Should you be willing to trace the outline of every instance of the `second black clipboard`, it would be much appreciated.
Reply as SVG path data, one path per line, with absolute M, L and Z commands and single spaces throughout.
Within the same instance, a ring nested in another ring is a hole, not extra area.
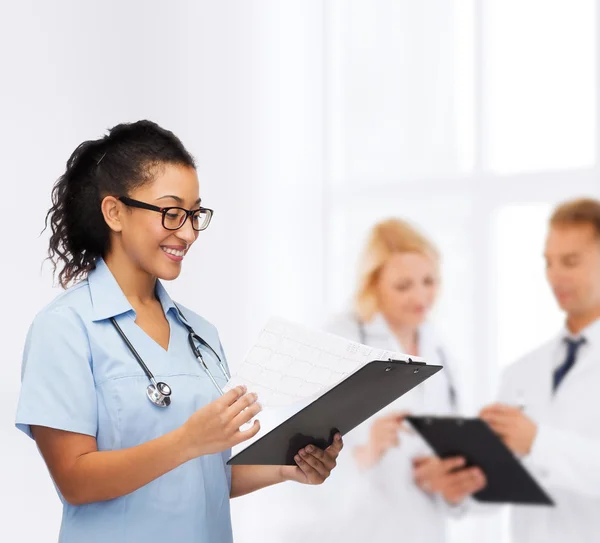
M 330 445 L 336 432 L 344 435 L 389 404 L 415 387 L 439 371 L 443 367 L 412 361 L 390 360 L 369 362 L 297 413 L 229 459 L 228 465 L 295 465 L 294 457 L 301 448 L 312 444 L 324 449 Z
M 479 466 L 487 478 L 487 486 L 472 497 L 482 502 L 554 506 L 553 501 L 521 463 L 484 421 L 477 418 L 443 417 L 417 417 L 411 416 L 406 419 L 432 448 L 440 458 L 459 456 L 465 458 L 467 466 Z

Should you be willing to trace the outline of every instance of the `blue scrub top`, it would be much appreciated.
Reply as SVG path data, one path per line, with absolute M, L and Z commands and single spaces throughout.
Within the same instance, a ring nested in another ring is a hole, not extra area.
M 129 448 L 161 436 L 181 426 L 192 413 L 220 396 L 191 351 L 186 330 L 180 321 L 174 304 L 159 281 L 156 292 L 170 326 L 169 348 L 167 352 L 135 324 L 135 313 L 104 261 L 99 259 L 87 279 L 64 292 L 36 316 L 26 339 L 22 371 L 22 386 L 16 418 L 17 427 L 31 437 L 30 425 L 39 425 L 96 437 L 99 451 Z M 221 453 L 199 457 L 182 465 L 132 493 L 116 499 L 79 506 L 69 505 L 59 493 L 64 508 L 59 543 L 147 543 L 153 539 L 186 543 L 227 543 L 232 541 L 230 505 L 231 468 L 225 464 L 230 455 L 230 450 Z M 148 379 L 110 321 L 113 316 L 157 380 L 166 382 L 173 390 L 171 405 L 165 409 L 153 405 L 146 396 Z M 216 329 L 201 317 L 179 305 L 186 319 L 200 336 L 226 361 Z M 224 387 L 226 380 L 213 354 L 202 346 L 204 358 L 219 384 Z

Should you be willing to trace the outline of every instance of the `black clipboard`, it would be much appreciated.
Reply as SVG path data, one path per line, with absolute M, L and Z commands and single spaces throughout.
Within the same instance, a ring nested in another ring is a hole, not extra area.
M 461 456 L 465 458 L 468 466 L 479 466 L 487 477 L 487 486 L 472 497 L 481 502 L 541 505 L 553 506 L 554 502 L 514 455 L 483 420 L 476 418 L 438 417 L 424 417 L 408 416 L 407 420 L 432 448 L 440 458 L 455 456 Z
M 395 400 L 439 371 L 442 367 L 409 360 L 399 360 L 377 361 L 370 362 L 346 378 L 313 402 L 228 460 L 229 465 L 295 465 L 294 457 L 300 449 L 310 444 L 325 449 L 332 443 L 335 433 L 339 431 L 342 436 Z

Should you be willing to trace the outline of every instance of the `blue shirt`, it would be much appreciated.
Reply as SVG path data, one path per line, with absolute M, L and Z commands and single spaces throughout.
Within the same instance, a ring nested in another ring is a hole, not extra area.
M 39 425 L 96 437 L 99 451 L 117 450 L 136 446 L 163 435 L 181 426 L 193 412 L 219 397 L 219 393 L 191 351 L 186 330 L 179 320 L 175 305 L 161 284 L 157 282 L 156 292 L 170 326 L 170 338 L 167 352 L 135 324 L 135 313 L 103 259 L 98 259 L 97 268 L 89 273 L 88 279 L 65 291 L 36 316 L 27 336 L 22 367 L 22 386 L 16 418 L 17 427 L 31 436 L 30 425 Z M 58 493 L 64 506 L 59 543 L 145 543 L 154 539 L 187 543 L 227 543 L 232 541 L 229 499 L 232 469 L 226 464 L 230 451 L 191 460 L 135 491 L 120 498 L 78 506 L 69 505 Z M 145 395 L 149 380 L 110 321 L 113 316 L 157 380 L 166 382 L 172 389 L 172 404 L 166 408 L 154 406 Z M 226 362 L 216 329 L 204 319 L 179 305 L 189 324 Z M 226 379 L 211 351 L 201 346 L 204 358 L 218 383 L 224 387 Z

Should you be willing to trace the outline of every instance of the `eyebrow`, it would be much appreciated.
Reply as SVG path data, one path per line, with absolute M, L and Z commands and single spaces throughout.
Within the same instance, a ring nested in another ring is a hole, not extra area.
M 183 199 L 175 195 L 165 195 L 158 198 L 156 200 L 169 199 L 167 198 L 174 199 L 177 203 L 181 204 L 183 203 Z M 198 198 L 194 203 L 194 205 L 199 205 L 201 202 L 201 198 Z
M 579 252 L 569 252 L 571 253 L 560 254 L 562 255 L 557 255 L 558 258 L 562 259 L 581 256 Z M 543 257 L 546 261 L 547 260 L 552 256 L 544 253 Z

